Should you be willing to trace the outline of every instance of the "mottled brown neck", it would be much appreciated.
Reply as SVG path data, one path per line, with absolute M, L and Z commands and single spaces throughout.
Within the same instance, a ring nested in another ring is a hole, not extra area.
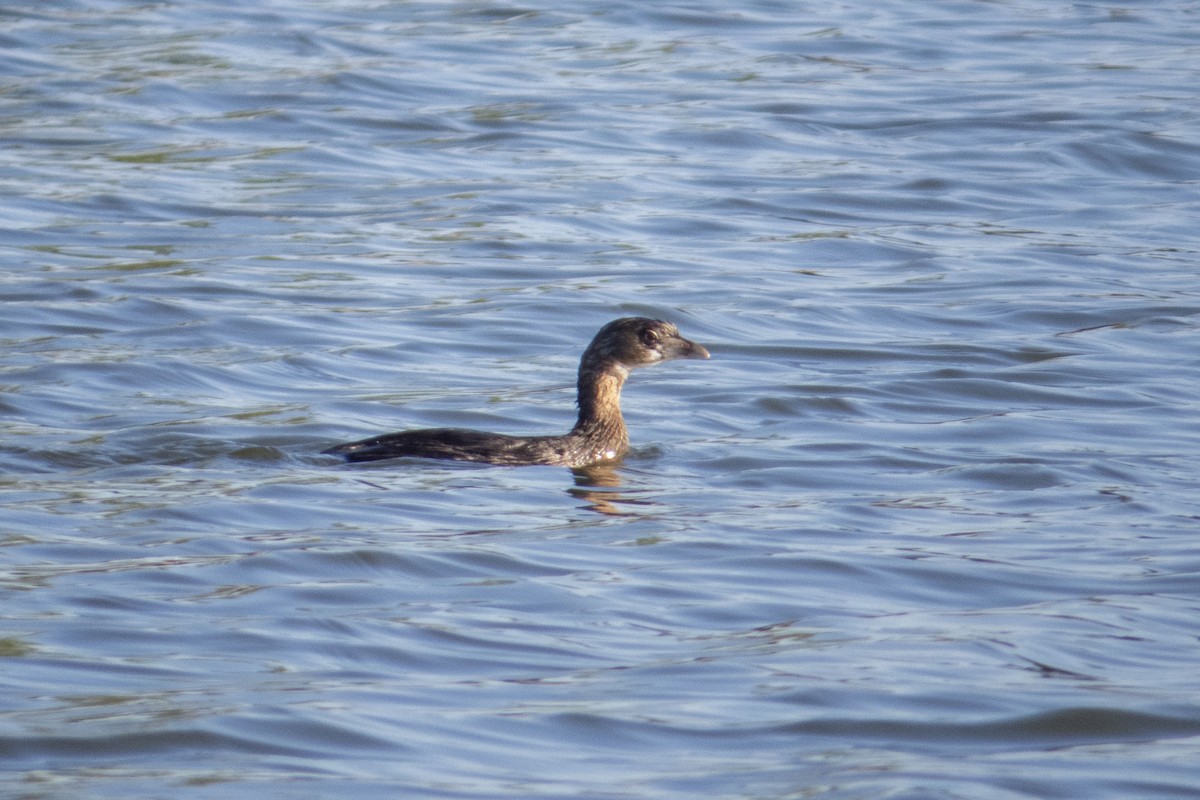
M 578 394 L 579 416 L 572 433 L 581 434 L 613 451 L 622 452 L 628 447 L 628 437 L 620 407 L 620 392 L 629 370 L 613 361 L 605 364 L 581 364 L 578 381 Z

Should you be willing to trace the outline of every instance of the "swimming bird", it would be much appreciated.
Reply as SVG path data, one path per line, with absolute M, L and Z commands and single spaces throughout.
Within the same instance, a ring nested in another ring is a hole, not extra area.
M 322 453 L 340 456 L 350 463 L 405 457 L 444 459 L 502 465 L 555 465 L 576 468 L 620 460 L 629 450 L 629 438 L 620 407 L 620 393 L 631 369 L 677 359 L 706 359 L 711 356 L 705 347 L 682 337 L 674 323 L 640 317 L 615 319 L 600 329 L 583 354 L 578 371 L 577 390 L 578 419 L 571 431 L 563 435 L 537 436 L 517 436 L 456 428 L 419 429 L 381 435 L 330 447 Z

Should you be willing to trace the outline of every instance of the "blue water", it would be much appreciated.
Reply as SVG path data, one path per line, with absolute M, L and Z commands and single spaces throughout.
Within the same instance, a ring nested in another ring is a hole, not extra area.
M 1195 798 L 1200 778 L 1200 9 L 1180 2 L 691 3 L 281 2 L 67 0 L 0 12 L 0 795 L 24 798 L 778 798 L 948 800 Z M 411 461 L 346 467 L 318 453 L 333 443 L 389 430 L 450 424 L 516 433 L 560 433 L 573 423 L 573 374 L 582 348 L 602 323 L 627 314 L 669 318 L 714 356 L 635 372 L 623 402 L 635 450 L 618 468 L 589 474 Z

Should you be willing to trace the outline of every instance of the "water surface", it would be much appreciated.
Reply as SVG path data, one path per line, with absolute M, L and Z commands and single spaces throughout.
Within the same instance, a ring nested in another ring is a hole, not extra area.
M 1200 792 L 1200 529 L 1199 50 L 1191 4 L 932 3 L 716 3 L 168 2 L 81 0 L 0 12 L 0 209 L 6 230 L 0 253 L 0 588 L 0 785 L 14 797 L 700 798 L 1184 798 Z M 635 452 L 617 469 L 588 472 L 409 462 L 344 467 L 317 453 L 331 443 L 391 429 L 449 425 L 546 434 L 570 427 L 576 359 L 597 328 L 624 314 L 671 318 L 714 357 L 636 372 L 624 395 Z

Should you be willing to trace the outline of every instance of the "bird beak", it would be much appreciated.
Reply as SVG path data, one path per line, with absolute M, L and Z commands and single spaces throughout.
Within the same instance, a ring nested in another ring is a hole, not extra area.
M 703 346 L 695 342 L 680 337 L 671 340 L 664 350 L 668 359 L 708 359 L 710 355 L 708 350 Z

